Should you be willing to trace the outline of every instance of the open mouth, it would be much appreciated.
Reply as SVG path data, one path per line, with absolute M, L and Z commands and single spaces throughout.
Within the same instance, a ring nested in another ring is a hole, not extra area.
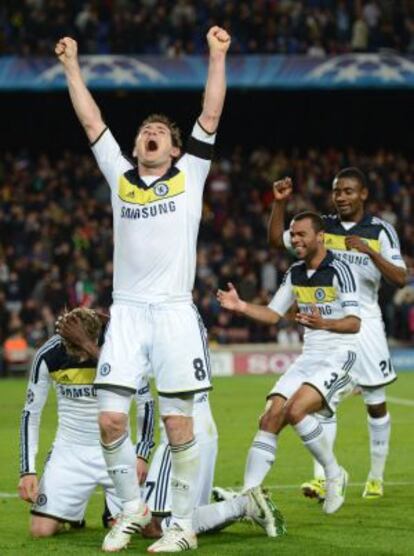
M 158 149 L 158 145 L 156 141 L 152 139 L 150 139 L 147 143 L 146 147 L 147 151 L 152 152 L 156 151 Z

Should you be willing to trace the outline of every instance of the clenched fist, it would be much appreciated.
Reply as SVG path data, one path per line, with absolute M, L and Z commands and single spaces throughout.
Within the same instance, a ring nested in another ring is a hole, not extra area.
M 231 42 L 231 38 L 229 34 L 223 29 L 218 26 L 214 26 L 208 31 L 207 38 L 210 53 L 214 53 L 219 52 L 226 53 L 229 47 Z
M 78 51 L 77 42 L 73 39 L 69 37 L 64 37 L 58 41 L 55 47 L 55 53 L 64 66 L 70 65 L 75 62 L 77 63 L 77 53 Z
M 289 199 L 292 193 L 292 182 L 291 178 L 287 177 L 283 179 L 273 183 L 273 192 L 275 201 L 285 201 Z

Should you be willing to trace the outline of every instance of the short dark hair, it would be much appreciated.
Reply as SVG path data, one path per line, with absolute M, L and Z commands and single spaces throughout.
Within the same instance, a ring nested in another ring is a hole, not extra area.
M 339 171 L 335 176 L 334 181 L 341 179 L 354 179 L 359 183 L 361 188 L 368 189 L 368 182 L 366 177 L 364 173 L 359 169 L 355 167 L 348 167 Z
M 172 141 L 174 147 L 182 148 L 182 144 L 181 131 L 175 122 L 173 121 L 167 116 L 163 114 L 158 114 L 154 113 L 149 115 L 141 124 L 138 130 L 138 135 L 142 128 L 149 124 L 154 123 L 159 123 L 163 124 L 170 130 Z
M 317 233 L 325 230 L 325 226 L 324 221 L 320 215 L 312 211 L 304 211 L 297 214 L 293 217 L 292 222 L 301 221 L 307 219 L 311 220 L 313 229 Z

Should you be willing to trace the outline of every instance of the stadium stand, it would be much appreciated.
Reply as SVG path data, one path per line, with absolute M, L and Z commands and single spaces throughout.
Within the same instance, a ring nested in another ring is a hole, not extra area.
M 0 9 L 0 54 L 49 55 L 59 37 L 69 34 L 79 41 L 80 51 L 86 54 L 158 54 L 172 56 L 203 53 L 205 48 L 204 35 L 213 22 L 223 26 L 233 35 L 232 54 L 266 53 L 305 54 L 312 56 L 350 52 L 376 52 L 386 49 L 409 53 L 414 53 L 414 9 L 411 2 L 379 0 L 313 0 L 309 1 L 289 0 L 257 0 L 253 2 L 230 0 L 179 0 L 172 2 L 165 0 L 109 0 L 101 2 L 94 0 L 77 0 L 73 2 L 37 0 L 4 0 Z

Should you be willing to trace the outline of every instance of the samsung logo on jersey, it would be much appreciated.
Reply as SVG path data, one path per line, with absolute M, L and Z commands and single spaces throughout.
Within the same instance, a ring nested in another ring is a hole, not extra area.
M 86 386 L 80 387 L 59 385 L 59 394 L 67 398 L 75 399 L 87 397 L 86 398 L 96 398 L 96 388 L 93 386 Z
M 134 219 L 145 219 L 150 217 L 154 217 L 159 215 L 171 213 L 176 211 L 176 206 L 174 201 L 168 201 L 170 202 L 159 203 L 148 207 L 140 208 L 121 207 L 121 218 Z
M 367 255 L 353 253 L 347 252 L 335 252 L 334 255 L 336 258 L 345 260 L 346 261 L 351 264 L 354 264 L 363 266 L 367 266 L 369 263 L 370 257 Z

